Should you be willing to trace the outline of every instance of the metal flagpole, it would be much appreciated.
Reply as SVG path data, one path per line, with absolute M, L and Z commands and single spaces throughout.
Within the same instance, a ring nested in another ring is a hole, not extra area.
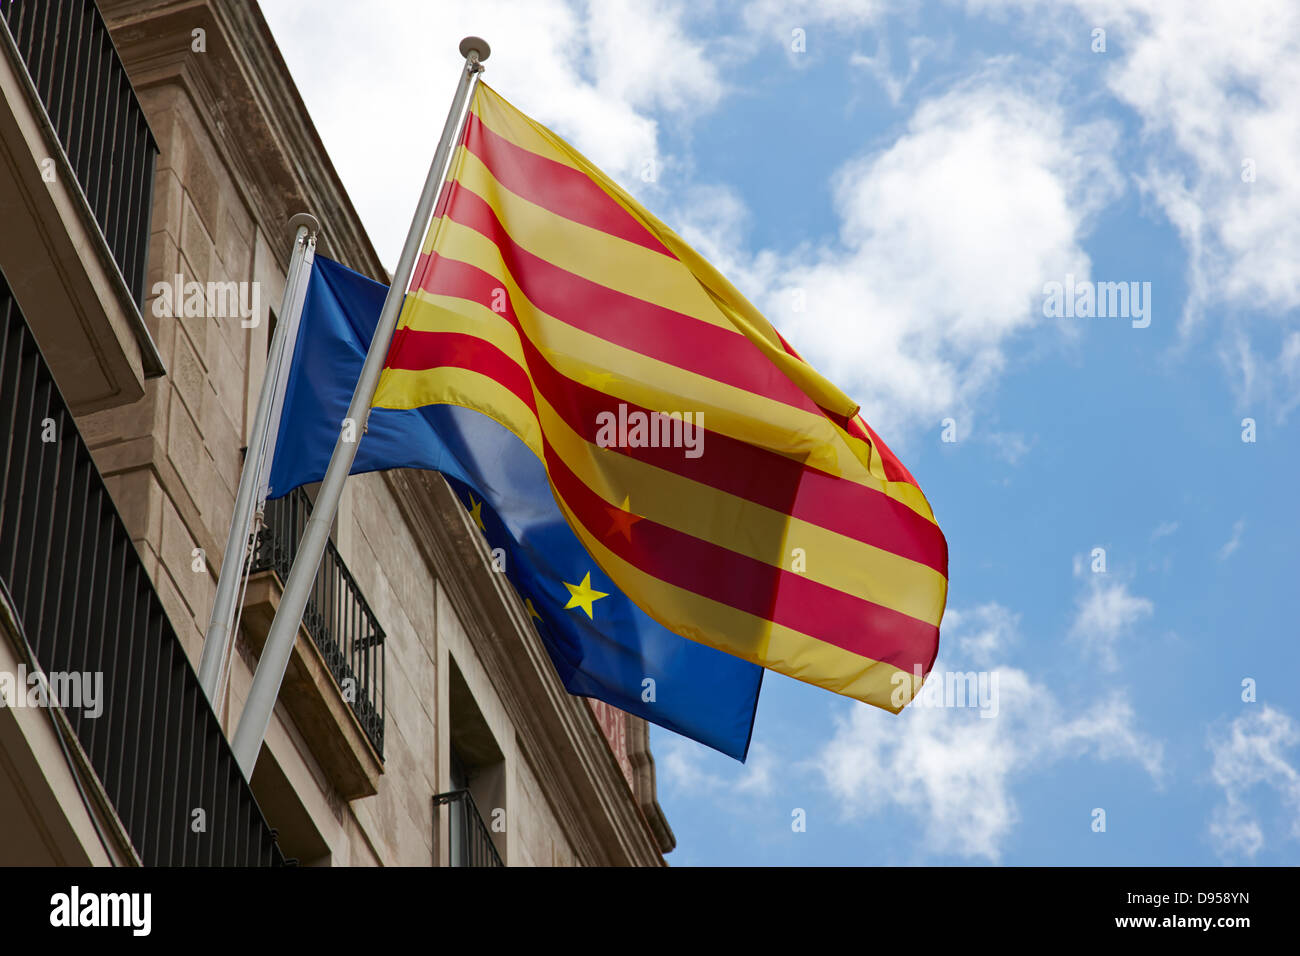
M 219 705 L 216 696 L 224 663 L 232 640 L 240 587 L 248 551 L 248 541 L 260 501 L 263 465 L 270 454 L 268 446 L 273 445 L 272 418 L 283 391 L 287 369 L 286 355 L 291 358 L 300 316 L 311 266 L 319 224 L 311 214 L 299 213 L 288 224 L 296 230 L 277 326 L 273 333 L 264 377 L 238 490 L 199 667 L 200 683 L 215 710 Z
M 326 544 L 344 486 L 366 427 L 372 402 L 422 241 L 444 178 L 453 145 L 461 129 L 466 102 L 491 48 L 483 39 L 466 36 L 458 47 L 466 62 L 387 296 L 345 419 L 301 541 L 261 655 L 232 746 L 237 761 L 246 778 L 251 779 Z

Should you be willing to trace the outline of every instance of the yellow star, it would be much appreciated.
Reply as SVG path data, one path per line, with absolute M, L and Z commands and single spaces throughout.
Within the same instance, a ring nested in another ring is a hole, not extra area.
M 590 581 L 590 573 L 586 573 L 580 585 L 575 585 L 563 582 L 570 592 L 571 596 L 564 609 L 580 607 L 586 612 L 589 618 L 594 618 L 593 611 L 593 602 L 609 595 L 605 592 L 600 592 L 591 588 Z
M 530 597 L 524 600 L 525 606 L 530 615 L 530 619 L 535 618 L 538 620 L 542 620 L 542 616 L 540 614 L 535 608 Z
M 470 510 L 471 516 L 478 528 L 485 533 L 486 531 L 481 511 L 482 506 L 482 502 L 475 500 L 472 494 L 469 497 L 472 506 Z

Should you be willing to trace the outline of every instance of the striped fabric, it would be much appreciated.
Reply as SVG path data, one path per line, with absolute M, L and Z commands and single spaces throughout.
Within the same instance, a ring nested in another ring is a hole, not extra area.
M 617 587 L 653 618 L 675 632 L 801 680 L 896 712 L 911 699 L 935 659 L 947 585 L 947 547 L 928 504 L 909 472 L 858 415 L 855 403 L 803 361 L 743 296 L 699 255 L 568 145 L 480 83 L 426 241 L 374 401 L 376 407 L 408 409 L 441 402 L 478 410 L 511 430 L 543 461 L 556 502 L 607 580 L 591 580 L 595 590 Z M 599 601 L 574 613 L 599 613 Z

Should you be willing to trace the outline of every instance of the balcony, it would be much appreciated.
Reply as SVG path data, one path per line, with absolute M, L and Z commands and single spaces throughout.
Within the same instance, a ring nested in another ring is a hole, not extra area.
M 3 15 L 32 81 L 121 274 L 137 306 L 143 308 L 153 175 L 158 149 L 99 11 L 92 0 L 28 0 L 7 4 Z
M 0 272 L 0 584 L 0 649 L 29 673 L 39 667 L 52 686 L 69 675 L 102 681 L 94 709 L 81 699 L 31 711 L 0 707 L 0 779 L 13 767 L 31 763 L 36 769 L 3 782 L 40 802 L 42 828 L 51 832 L 87 812 L 94 828 L 76 841 L 118 848 L 111 856 L 153 865 L 273 865 L 285 860 L 233 757 L 223 733 L 68 408 Z M 55 835 L 46 842 L 54 862 L 84 862 L 74 843 Z M 35 754 L 21 743 L 36 740 L 32 728 L 48 733 L 52 725 L 59 745 Z M 75 788 L 45 783 L 70 771 Z M 46 800 L 63 809 L 61 813 L 44 812 Z
M 142 396 L 144 379 L 165 371 L 141 312 L 145 302 L 154 173 L 158 147 L 100 14 L 93 0 L 24 0 L 0 3 L 0 214 L 0 261 L 16 298 L 37 321 L 33 331 L 75 414 L 127 403 Z
M 454 867 L 504 867 L 503 862 L 494 845 L 489 831 L 468 789 L 459 789 L 436 795 L 434 799 L 434 829 L 437 833 L 439 808 L 446 805 L 449 809 L 450 865 Z
M 382 767 L 384 736 L 385 634 L 332 542 L 328 544 L 309 599 L 280 696 L 324 770 L 347 800 L 375 794 Z M 252 562 L 242 618 L 245 634 L 258 654 L 267 635 L 312 508 L 307 495 L 300 489 L 266 504 L 265 521 Z

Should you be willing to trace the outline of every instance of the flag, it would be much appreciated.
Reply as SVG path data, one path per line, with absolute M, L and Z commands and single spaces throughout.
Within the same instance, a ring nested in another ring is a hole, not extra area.
M 946 542 L 915 479 L 860 417 L 855 402 L 803 361 L 754 307 L 690 247 L 564 141 L 479 83 L 372 401 L 376 408 L 413 409 L 450 404 L 483 413 L 516 435 L 542 464 L 558 507 L 601 575 L 651 617 L 673 632 L 812 684 L 897 712 L 911 699 L 934 662 L 947 588 Z
M 741 760 L 746 756 L 763 673 L 757 666 L 673 634 L 636 607 L 592 560 L 562 516 L 548 486 L 544 466 L 521 441 L 491 419 L 459 407 L 441 405 L 409 410 L 374 409 L 358 447 L 352 474 L 403 467 L 441 471 L 496 554 L 494 560 L 519 593 L 567 691 L 598 699 Z M 388 289 L 324 257 L 316 255 L 308 285 L 286 385 L 269 478 L 270 498 L 323 478 Z

